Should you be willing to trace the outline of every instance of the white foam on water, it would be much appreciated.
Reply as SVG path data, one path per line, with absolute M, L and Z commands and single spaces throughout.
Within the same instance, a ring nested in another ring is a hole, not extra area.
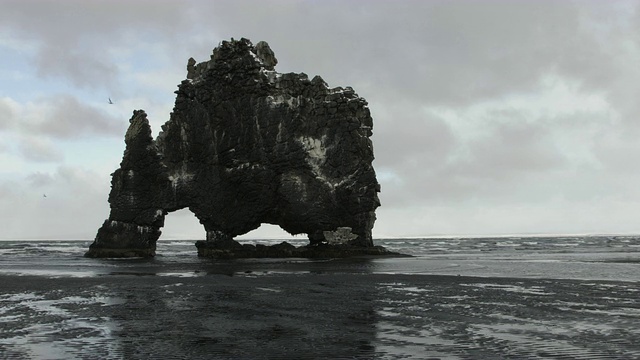
M 463 300 L 474 299 L 475 297 L 467 295 L 454 295 L 452 296 L 442 296 L 443 299 L 446 299 L 459 301 Z
M 0 301 L 8 301 L 12 302 L 27 301 L 42 299 L 44 297 L 41 295 L 36 295 L 35 293 L 31 292 L 26 292 L 24 293 L 10 294 L 0 295 Z
M 460 284 L 461 286 L 476 287 L 484 289 L 495 289 L 510 292 L 525 294 L 537 295 L 541 295 L 548 296 L 555 294 L 551 292 L 546 292 L 544 288 L 539 286 L 523 287 L 524 286 L 510 285 L 497 284 L 487 283 L 475 283 L 471 284 Z
M 94 346 L 100 342 L 109 354 L 116 354 L 119 349 L 118 343 L 112 333 L 116 326 L 110 318 L 78 318 L 64 308 L 65 306 L 82 304 L 97 303 L 107 305 L 122 303 L 123 299 L 118 299 L 101 296 L 86 298 L 76 296 L 53 300 L 45 300 L 43 296 L 36 295 L 32 293 L 9 294 L 0 298 L 3 308 L 27 307 L 31 311 L 37 314 L 34 321 L 14 333 L 19 335 L 0 339 L 0 348 L 14 349 L 30 358 L 39 359 L 75 359 L 79 348 L 85 346 Z M 0 316 L 0 323 L 6 324 L 13 321 L 19 320 L 20 316 L 4 316 Z M 74 330 L 80 334 L 73 338 L 66 338 L 59 333 L 67 333 Z
M 243 271 L 239 272 L 235 272 L 233 276 L 251 278 L 256 278 L 262 276 L 285 275 L 307 275 L 312 273 L 311 271 L 295 270 L 288 271 L 282 270 L 269 270 L 267 271 L 255 271 L 247 272 Z
M 87 270 L 74 270 L 42 269 L 0 269 L 0 274 L 10 275 L 25 276 L 40 276 L 53 279 L 56 278 L 63 278 L 67 277 L 76 278 L 80 278 L 93 277 L 100 274 L 99 272 Z
M 267 292 L 273 292 L 278 293 L 282 291 L 283 290 L 271 288 L 260 287 L 256 287 L 255 289 Z
M 399 290 L 412 293 L 422 293 L 433 292 L 433 290 L 429 289 L 414 287 L 403 287 L 399 289 Z
M 39 246 L 36 248 L 49 252 L 55 252 L 69 254 L 75 254 L 82 253 L 86 252 L 87 248 L 82 246 L 77 245 L 75 246 L 63 246 L 57 245 L 59 246 L 51 245 L 46 245 L 44 246 Z
M 614 309 L 606 309 L 603 307 L 597 308 L 599 307 L 589 303 L 588 307 L 581 303 L 567 303 L 558 304 L 561 305 L 567 305 L 565 306 L 558 306 L 558 309 L 565 311 L 577 312 L 582 313 L 600 315 L 615 316 L 634 317 L 640 319 L 640 309 L 631 307 L 623 307 L 621 306 Z
M 193 271 L 184 271 L 182 272 L 167 272 L 159 273 L 155 274 L 158 276 L 173 277 L 187 278 L 194 277 L 199 277 L 204 275 L 205 274 Z
M 187 246 L 192 246 L 194 245 L 194 241 L 193 240 L 185 241 L 168 241 L 164 240 L 166 241 L 160 241 L 156 244 L 158 245 L 167 246 L 184 246 L 189 245 Z
M 17 254 L 21 252 L 21 250 L 17 249 L 0 249 L 0 256 L 5 256 L 10 255 Z
M 185 285 L 182 283 L 173 283 L 175 284 L 171 284 L 160 286 L 164 288 L 171 287 L 177 287 Z

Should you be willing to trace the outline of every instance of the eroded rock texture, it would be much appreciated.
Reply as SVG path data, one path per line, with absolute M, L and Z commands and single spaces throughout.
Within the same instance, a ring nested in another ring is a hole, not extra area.
M 366 101 L 349 88 L 329 88 L 319 75 L 310 80 L 304 73 L 279 74 L 274 69 L 277 59 L 267 43 L 259 42 L 254 46 L 249 40 L 223 41 L 213 52 L 210 61 L 198 63 L 189 58 L 186 79 L 179 85 L 174 110 L 154 141 L 146 115 L 143 110 L 134 111 L 125 139 L 126 147 L 120 168 L 113 173 L 110 197 L 111 213 L 100 229 L 87 255 L 98 257 L 129 256 L 153 256 L 166 213 L 188 207 L 206 229 L 206 241 L 198 243 L 199 255 L 206 255 L 208 248 L 218 248 L 235 237 L 257 228 L 263 223 L 277 224 L 291 234 L 307 233 L 311 245 L 330 243 L 365 248 L 373 246 L 371 232 L 375 219 L 379 187 L 372 164 L 374 156 L 370 138 L 373 124 Z

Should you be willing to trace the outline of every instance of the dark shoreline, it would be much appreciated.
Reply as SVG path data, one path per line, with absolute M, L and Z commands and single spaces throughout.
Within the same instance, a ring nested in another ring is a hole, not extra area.
M 381 245 L 367 247 L 347 245 L 334 245 L 322 244 L 306 245 L 297 247 L 285 241 L 275 245 L 247 244 L 242 244 L 234 240 L 212 242 L 200 240 L 195 242 L 198 257 L 216 259 L 228 259 L 293 258 L 322 259 L 355 258 L 363 257 L 370 258 L 399 257 L 413 257 L 409 255 L 390 251 Z M 103 248 L 92 244 L 84 256 L 90 258 L 151 258 L 156 255 L 155 248 Z
M 111 274 L 74 278 L 60 277 L 0 275 L 2 294 L 0 298 L 0 358 L 34 358 L 32 351 L 53 351 L 50 359 L 76 357 L 85 359 L 116 358 L 268 359 L 475 358 L 532 358 L 551 357 L 598 358 L 638 358 L 640 346 L 637 342 L 640 302 L 637 297 L 640 284 L 627 282 L 475 277 L 465 276 L 327 272 L 315 272 L 314 262 L 299 264 L 282 273 L 261 263 L 229 261 L 230 272 L 191 273 L 186 277 L 176 273 L 146 273 L 137 269 L 115 268 Z
M 292 258 L 325 259 L 351 258 L 366 257 L 370 258 L 383 257 L 410 257 L 412 256 L 390 251 L 382 246 L 360 247 L 361 246 L 317 244 L 301 246 L 297 247 L 285 241 L 269 246 L 265 245 L 241 244 L 234 240 L 224 242 L 217 242 L 197 241 L 198 257 L 217 259 L 267 258 Z

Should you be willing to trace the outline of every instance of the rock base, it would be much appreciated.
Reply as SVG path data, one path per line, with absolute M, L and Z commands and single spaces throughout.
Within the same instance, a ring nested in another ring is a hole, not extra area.
M 407 257 L 408 255 L 392 252 L 381 246 L 365 247 L 361 247 L 346 245 L 337 245 L 321 244 L 296 247 L 286 242 L 270 246 L 263 245 L 241 244 L 234 240 L 219 242 L 197 241 L 196 245 L 199 257 L 219 259 L 260 258 L 332 258 L 367 257 L 371 256 L 380 257 Z
M 84 255 L 85 257 L 92 258 L 130 258 L 141 257 L 146 258 L 155 256 L 155 249 L 124 249 L 102 248 L 90 248 Z

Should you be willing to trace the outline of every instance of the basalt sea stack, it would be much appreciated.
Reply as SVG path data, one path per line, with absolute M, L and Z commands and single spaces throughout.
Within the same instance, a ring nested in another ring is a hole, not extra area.
M 187 65 L 187 78 L 178 87 L 174 109 L 155 141 L 144 110 L 134 111 L 125 138 L 126 147 L 120 167 L 112 175 L 112 188 L 109 197 L 111 211 L 86 255 L 90 257 L 153 257 L 165 216 L 173 211 L 189 207 L 206 230 L 206 241 L 196 242 L 199 256 L 224 257 L 268 256 L 347 256 L 351 254 L 385 253 L 384 249 L 373 246 L 371 232 L 375 219 L 375 210 L 379 205 L 379 187 L 372 164 L 374 158 L 371 139 L 373 122 L 366 102 L 349 87 L 330 88 L 319 75 L 310 80 L 305 73 L 279 73 L 274 70 L 277 61 L 268 44 L 262 41 L 254 45 L 246 39 L 221 42 L 209 60 L 198 64 L 190 58 Z M 234 237 L 258 228 L 262 223 L 276 224 L 291 234 L 306 234 L 311 242 L 301 250 L 285 243 L 274 247 L 242 245 L 234 241 Z

